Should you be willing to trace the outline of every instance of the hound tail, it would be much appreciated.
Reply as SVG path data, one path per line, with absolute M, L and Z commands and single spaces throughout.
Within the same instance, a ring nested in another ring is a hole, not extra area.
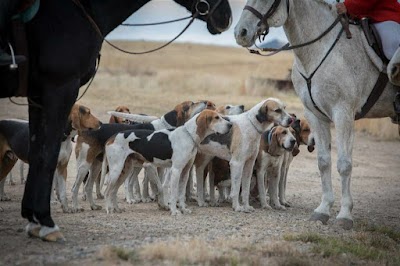
M 107 113 L 110 115 L 126 119 L 134 122 L 141 123 L 149 123 L 160 118 L 157 117 L 155 116 L 150 116 L 138 114 L 132 114 L 119 112 L 113 111 L 108 111 Z

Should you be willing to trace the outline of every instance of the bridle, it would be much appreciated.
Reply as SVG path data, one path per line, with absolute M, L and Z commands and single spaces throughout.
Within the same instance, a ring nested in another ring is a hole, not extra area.
M 249 11 L 258 18 L 260 19 L 260 20 L 257 25 L 258 26 L 257 35 L 260 39 L 262 35 L 264 41 L 265 37 L 269 32 L 269 25 L 267 20 L 273 15 L 274 15 L 278 8 L 281 2 L 281 0 L 275 0 L 269 9 L 264 15 L 251 6 L 247 5 L 245 5 L 244 10 L 248 10 Z M 287 12 L 289 15 L 289 10 L 290 6 L 289 5 L 289 0 L 286 0 L 287 8 Z

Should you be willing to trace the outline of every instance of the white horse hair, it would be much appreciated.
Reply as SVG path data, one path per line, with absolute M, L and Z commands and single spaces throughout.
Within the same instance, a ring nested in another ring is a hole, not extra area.
M 379 72 L 369 58 L 363 46 L 361 38 L 362 31 L 355 26 L 349 26 L 354 38 L 346 39 L 344 32 L 336 45 L 326 59 L 318 69 L 312 79 L 311 88 L 312 99 L 305 80 L 300 73 L 307 77 L 317 68 L 337 37 L 342 27 L 340 23 L 320 40 L 305 47 L 293 50 L 295 58 L 292 75 L 294 87 L 305 108 L 305 115 L 309 122 L 314 133 L 318 155 L 318 165 L 321 176 L 323 194 L 321 203 L 314 211 L 311 220 L 318 220 L 326 224 L 330 216 L 330 210 L 334 203 L 334 194 L 332 189 L 331 172 L 331 136 L 330 125 L 332 121 L 335 125 L 338 157 L 337 168 L 341 178 L 342 191 L 341 207 L 337 217 L 338 224 L 347 230 L 353 227 L 353 219 L 352 215 L 353 201 L 350 189 L 350 184 L 352 169 L 352 155 L 354 135 L 354 118 L 364 105 L 378 78 Z M 269 26 L 274 27 L 282 26 L 290 43 L 294 45 L 305 43 L 316 38 L 330 26 L 337 17 L 336 8 L 320 0 L 282 0 L 274 14 L 267 19 Z M 238 44 L 248 47 L 254 44 L 257 34 L 259 18 L 248 10 L 244 10 L 238 23 L 235 28 L 235 37 Z M 392 84 L 387 84 L 385 90 L 371 110 L 366 114 L 365 118 L 395 117 L 392 103 L 396 93 Z M 270 9 L 274 0 L 248 0 L 247 4 L 255 9 L 263 15 Z M 312 103 L 313 98 L 316 104 L 323 113 L 317 110 Z

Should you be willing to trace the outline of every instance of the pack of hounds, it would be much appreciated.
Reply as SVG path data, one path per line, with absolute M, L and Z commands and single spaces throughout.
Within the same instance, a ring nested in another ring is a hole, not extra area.
M 200 207 L 217 206 L 224 202 L 230 202 L 234 211 L 249 212 L 255 211 L 250 202 L 259 201 L 261 208 L 283 210 L 291 206 L 286 197 L 286 189 L 288 170 L 293 158 L 300 152 L 299 145 L 306 145 L 309 152 L 313 151 L 315 143 L 307 121 L 287 112 L 285 104 L 281 100 L 274 98 L 267 98 L 246 111 L 244 105 L 225 105 L 217 107 L 211 101 L 186 101 L 177 105 L 170 111 L 159 117 L 131 113 L 127 107 L 121 105 L 114 111 L 110 111 L 110 123 L 101 123 L 91 112 L 89 108 L 78 104 L 74 104 L 65 128 L 53 181 L 53 201 L 59 201 L 64 212 L 78 212 L 84 210 L 79 207 L 79 188 L 84 184 L 83 199 L 88 201 L 92 210 L 99 210 L 103 208 L 96 204 L 93 197 L 93 188 L 95 184 L 97 200 L 105 198 L 105 208 L 108 214 L 123 211 L 118 205 L 117 191 L 123 183 L 125 188 L 125 199 L 129 204 L 156 201 L 160 209 L 169 210 L 173 216 L 191 212 L 185 201 L 196 200 Z M 2 201 L 11 199 L 5 195 L 4 186 L 7 176 L 18 160 L 28 164 L 29 134 L 29 126 L 27 121 L 14 119 L 0 120 L 0 197 Z M 76 160 L 76 179 L 72 188 L 72 207 L 68 203 L 66 189 L 67 167 L 74 145 Z M 144 176 L 141 187 L 138 176 L 143 168 Z M 21 172 L 21 182 L 23 182 L 23 172 Z M 14 182 L 11 176 L 10 183 Z

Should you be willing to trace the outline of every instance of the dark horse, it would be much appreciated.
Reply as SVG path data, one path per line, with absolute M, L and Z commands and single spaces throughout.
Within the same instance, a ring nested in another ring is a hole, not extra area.
M 55 169 L 61 141 L 69 112 L 77 97 L 79 88 L 90 80 L 95 71 L 96 59 L 102 46 L 103 38 L 131 15 L 150 0 L 88 0 L 80 1 L 84 8 L 80 8 L 76 0 L 42 0 L 40 8 L 35 18 L 30 22 L 26 26 L 30 57 L 29 62 L 30 66 L 28 96 L 31 103 L 29 107 L 30 148 L 29 155 L 30 166 L 22 202 L 22 217 L 28 219 L 29 223 L 27 229 L 28 234 L 40 237 L 45 240 L 54 241 L 62 240 L 63 236 L 51 217 L 50 206 L 50 198 L 53 176 Z M 212 34 L 218 34 L 230 27 L 231 17 L 231 11 L 228 0 L 207 0 L 211 11 L 209 15 L 199 16 L 201 20 L 206 21 L 208 30 Z M 206 6 L 205 0 L 174 0 L 179 4 L 183 6 L 190 12 L 195 12 L 195 5 L 199 3 Z M 102 37 L 95 29 L 94 23 L 99 27 Z M 91 24 L 90 17 L 95 22 Z

